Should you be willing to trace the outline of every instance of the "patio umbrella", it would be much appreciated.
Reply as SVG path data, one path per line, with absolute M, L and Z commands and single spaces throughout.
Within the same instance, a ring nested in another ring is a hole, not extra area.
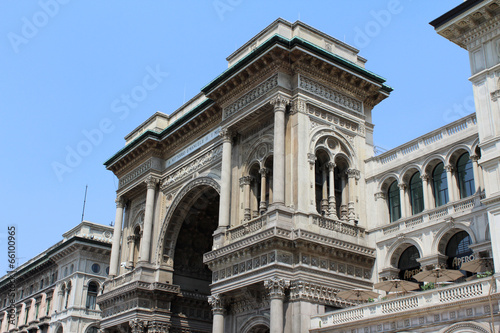
M 432 282 L 432 283 L 453 281 L 459 278 L 465 276 L 458 270 L 452 270 L 440 268 L 436 268 L 431 270 L 423 271 L 413 276 L 413 278 L 420 282 L 424 281 L 425 282 Z
M 476 273 L 490 271 L 492 270 L 492 262 L 491 258 L 479 258 L 462 264 L 462 265 L 460 269 L 463 270 L 470 272 Z
M 377 283 L 373 286 L 377 289 L 382 290 L 389 292 L 407 292 L 413 290 L 419 289 L 420 287 L 418 283 L 413 282 L 405 280 L 393 279 L 392 280 L 388 280 Z
M 347 290 L 336 293 L 338 297 L 347 300 L 354 300 L 358 301 L 367 300 L 371 298 L 375 298 L 379 296 L 380 294 L 369 290 L 359 289 L 350 289 L 352 290 Z

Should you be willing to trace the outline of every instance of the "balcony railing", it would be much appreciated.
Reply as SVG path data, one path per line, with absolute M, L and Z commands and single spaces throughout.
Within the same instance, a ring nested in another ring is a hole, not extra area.
M 267 224 L 268 215 L 263 215 L 243 223 L 244 224 L 228 229 L 226 233 L 226 237 L 228 241 L 233 241 L 254 233 L 263 229 L 264 229 Z
M 365 320 L 372 320 L 379 316 L 382 316 L 390 314 L 394 315 L 399 313 L 403 314 L 408 311 L 414 309 L 423 309 L 447 304 L 466 299 L 470 300 L 474 298 L 484 297 L 489 295 L 490 287 L 491 283 L 495 284 L 494 279 L 488 277 L 483 279 L 458 284 L 454 284 L 447 287 L 418 292 L 391 300 L 377 301 L 373 303 L 368 303 L 351 308 L 335 311 L 324 315 L 311 318 L 311 329 L 322 328 L 336 325 L 350 323 Z
M 421 224 L 429 221 L 433 221 L 444 218 L 453 214 L 466 212 L 478 207 L 481 206 L 480 200 L 481 194 L 477 194 L 458 201 L 452 202 L 440 207 L 425 211 L 420 214 L 401 219 L 390 224 L 382 229 L 384 235 L 388 235 L 402 232 L 405 230 L 410 230 Z

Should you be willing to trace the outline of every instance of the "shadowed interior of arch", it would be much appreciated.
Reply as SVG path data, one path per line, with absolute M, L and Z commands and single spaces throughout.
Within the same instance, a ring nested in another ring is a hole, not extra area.
M 183 214 L 178 215 L 174 213 L 173 218 L 182 218 L 181 225 L 176 241 L 174 256 L 174 266 L 173 283 L 180 286 L 182 290 L 194 292 L 209 295 L 210 291 L 209 285 L 211 281 L 211 272 L 203 262 L 203 254 L 212 250 L 212 234 L 216 230 L 218 225 L 219 205 L 219 196 L 217 192 L 209 186 L 197 187 L 192 190 L 195 199 L 187 193 L 185 202 L 178 205 L 177 210 L 183 210 Z

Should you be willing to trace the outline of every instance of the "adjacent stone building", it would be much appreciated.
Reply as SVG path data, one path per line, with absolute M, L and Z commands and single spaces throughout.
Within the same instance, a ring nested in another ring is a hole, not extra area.
M 62 240 L 45 251 L 23 264 L 0 279 L 0 332 L 39 333 L 68 333 L 72 332 L 91 333 L 97 333 L 101 316 L 101 312 L 96 302 L 97 296 L 102 290 L 103 283 L 109 271 L 109 261 L 113 231 L 112 227 L 84 221 L 64 234 Z M 8 318 L 10 312 L 16 314 L 12 320 Z
M 104 315 L 99 327 L 106 332 L 295 332 L 319 331 L 336 332 L 372 332 L 405 331 L 487 332 L 491 323 L 491 312 L 498 313 L 498 299 L 493 278 L 466 281 L 409 296 L 353 307 L 357 303 L 337 296 L 340 291 L 358 288 L 371 290 L 374 283 L 395 277 L 410 281 L 417 272 L 438 267 L 459 270 L 463 263 L 481 257 L 494 257 L 495 273 L 500 265 L 497 221 L 500 184 L 498 141 L 498 62 L 498 3 L 492 0 L 466 1 L 432 23 L 440 34 L 470 51 L 477 112 L 375 157 L 374 153 L 372 113 L 393 90 L 382 77 L 366 69 L 358 50 L 299 21 L 291 23 L 279 18 L 228 57 L 229 68 L 203 88 L 199 94 L 169 116 L 157 112 L 126 137 L 126 145 L 104 164 L 119 180 L 116 203 L 116 218 L 109 274 L 98 301 Z

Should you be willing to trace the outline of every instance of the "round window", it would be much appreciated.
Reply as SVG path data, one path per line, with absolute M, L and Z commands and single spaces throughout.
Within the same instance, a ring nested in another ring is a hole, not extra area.
M 91 266 L 91 268 L 93 273 L 97 273 L 96 274 L 100 272 L 100 268 L 101 269 L 99 264 L 95 263 Z

